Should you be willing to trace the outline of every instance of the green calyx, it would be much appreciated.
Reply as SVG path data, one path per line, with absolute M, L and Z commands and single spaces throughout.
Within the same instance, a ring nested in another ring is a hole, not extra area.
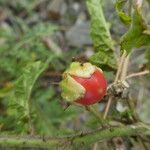
M 60 81 L 60 85 L 62 92 L 61 96 L 64 97 L 62 98 L 69 102 L 72 102 L 83 97 L 84 97 L 85 92 L 86 92 L 84 87 L 79 83 L 71 76 L 74 76 L 84 78 L 90 78 L 91 76 L 95 71 L 97 69 L 101 71 L 101 69 L 89 63 L 84 63 L 82 64 L 78 62 L 73 62 L 73 64 L 72 62 L 70 66 L 63 74 L 63 78 L 61 82 Z
M 73 79 L 70 75 L 66 75 L 62 81 L 60 82 L 60 86 L 62 90 L 62 94 L 61 95 L 66 101 L 71 102 L 72 102 L 84 96 L 85 92 L 85 88 Z
M 82 63 L 84 64 L 77 62 L 73 62 L 70 66 L 64 73 L 64 76 L 66 74 L 73 75 L 79 77 L 87 78 L 92 77 L 90 76 L 94 73 L 95 69 L 95 66 L 90 63 Z

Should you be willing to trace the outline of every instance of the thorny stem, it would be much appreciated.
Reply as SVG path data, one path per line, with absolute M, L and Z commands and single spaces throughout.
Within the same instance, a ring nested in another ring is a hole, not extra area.
M 50 147 L 54 147 L 53 148 L 57 146 L 57 148 L 61 146 L 63 145 L 61 144 L 71 141 L 73 141 L 74 144 L 82 144 L 84 143 L 85 145 L 90 144 L 92 144 L 98 141 L 102 141 L 116 137 L 139 135 L 142 133 L 147 135 L 150 131 L 150 127 L 149 126 L 142 123 L 137 123 L 137 124 L 126 126 L 112 126 L 105 128 L 99 128 L 95 130 L 85 132 L 81 132 L 77 134 L 70 135 L 64 136 L 55 137 L 51 137 L 29 136 L 15 136 L 1 135 L 0 138 L 0 146 L 10 147 L 32 147 L 32 148 L 36 147 L 41 148 L 45 148 L 49 149 Z

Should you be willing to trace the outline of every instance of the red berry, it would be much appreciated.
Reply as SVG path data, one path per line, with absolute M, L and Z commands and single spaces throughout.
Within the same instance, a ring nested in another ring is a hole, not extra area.
M 83 77 L 71 76 L 86 89 L 86 93 L 85 93 L 84 97 L 77 100 L 75 102 L 79 103 L 83 105 L 89 105 L 94 104 L 100 101 L 104 96 L 106 92 L 107 87 L 107 83 L 105 78 L 102 72 L 97 69 L 91 76 L 90 78 L 81 78 Z
M 74 103 L 83 105 L 85 106 L 94 104 L 100 101 L 104 96 L 106 92 L 107 86 L 107 82 L 101 69 L 89 63 L 84 63 L 82 64 L 78 62 L 73 62 L 70 66 L 63 74 L 63 78 L 61 82 L 60 81 L 60 85 L 62 92 L 61 94 L 64 99 L 65 100 L 69 102 L 74 104 Z

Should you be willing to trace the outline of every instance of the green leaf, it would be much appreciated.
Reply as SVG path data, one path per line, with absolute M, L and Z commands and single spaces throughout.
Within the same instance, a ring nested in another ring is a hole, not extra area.
M 18 110 L 22 110 L 21 111 L 22 116 L 28 116 L 29 114 L 29 107 L 31 107 L 30 104 L 30 97 L 35 83 L 38 78 L 41 74 L 47 67 L 48 64 L 47 63 L 43 63 L 40 61 L 36 61 L 38 62 L 32 62 L 32 63 L 27 65 L 24 70 L 23 73 L 20 78 L 16 81 L 14 90 L 11 95 L 10 97 L 11 101 L 9 102 L 18 108 Z
M 126 1 L 127 0 L 117 0 L 115 5 L 116 11 L 121 21 L 125 24 L 129 25 L 131 22 L 131 17 L 124 12 L 123 13 L 122 8 L 124 4 Z
M 149 32 L 150 32 L 149 26 L 145 24 L 145 22 L 142 17 L 141 12 L 139 9 L 135 8 L 135 10 L 133 14 L 132 19 L 131 25 L 129 29 L 125 35 L 124 34 L 122 38 L 121 39 L 121 48 L 122 50 L 126 50 L 128 54 L 129 53 L 130 53 L 133 48 L 138 48 L 143 46 L 147 46 L 150 45 L 150 36 Z
M 96 53 L 90 58 L 91 63 L 95 64 L 97 66 L 102 67 L 107 66 L 107 67 L 112 69 L 116 69 L 116 61 L 113 55 L 111 54 L 113 53 L 102 51 L 100 51 Z
M 108 25 L 106 21 L 103 13 L 101 1 L 99 0 L 87 0 L 87 5 L 91 18 L 91 35 L 95 49 L 96 49 L 97 53 L 96 53 L 90 58 L 91 62 L 100 67 L 104 65 L 111 66 L 111 68 L 114 68 L 116 60 L 115 59 L 113 51 L 113 44 L 109 30 Z M 113 63 L 109 63 L 112 62 L 113 60 Z
M 87 5 L 91 18 L 91 34 L 94 46 L 97 51 L 100 51 L 102 49 L 112 49 L 113 45 L 109 30 L 108 25 L 106 21 L 103 13 L 101 1 L 99 0 L 87 0 Z

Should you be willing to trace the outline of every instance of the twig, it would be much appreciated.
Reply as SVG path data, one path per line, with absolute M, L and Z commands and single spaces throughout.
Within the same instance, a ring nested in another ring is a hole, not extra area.
M 113 97 L 114 96 L 110 96 L 108 100 L 108 102 L 105 109 L 103 117 L 103 119 L 106 119 L 106 117 L 108 113 L 110 107 Z
M 131 75 L 126 76 L 126 80 L 127 79 L 140 76 L 148 74 L 150 74 L 150 71 L 149 70 L 145 70 L 145 71 L 135 73 L 129 74 Z

